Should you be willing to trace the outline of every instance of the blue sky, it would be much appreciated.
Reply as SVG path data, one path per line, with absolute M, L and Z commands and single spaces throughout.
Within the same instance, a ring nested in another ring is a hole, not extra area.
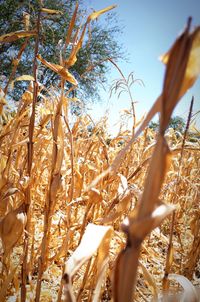
M 129 59 L 129 63 L 123 62 L 119 62 L 119 66 L 127 77 L 132 70 L 136 78 L 140 78 L 144 83 L 145 87 L 135 84 L 132 88 L 133 99 L 137 101 L 136 108 L 136 112 L 139 119 L 143 114 L 149 110 L 155 100 L 162 90 L 163 78 L 165 69 L 162 63 L 158 60 L 159 56 L 168 50 L 177 36 L 183 29 L 189 16 L 193 17 L 193 25 L 200 25 L 200 0 L 170 0 L 166 1 L 160 0 L 147 0 L 135 1 L 115 0 L 117 1 L 105 0 L 98 1 L 92 0 L 83 0 L 88 8 L 94 8 L 96 11 L 112 4 L 118 5 L 115 10 L 120 21 L 124 28 L 123 33 L 119 38 L 119 42 L 123 45 L 127 52 Z M 119 100 L 116 96 L 109 100 L 109 93 L 102 90 L 101 94 L 102 102 L 95 105 L 91 111 L 92 116 L 96 119 L 100 118 L 108 108 L 110 111 L 110 123 L 112 127 L 119 119 L 119 110 L 130 108 L 130 102 L 124 93 Z M 200 80 L 194 85 L 188 92 L 176 108 L 174 114 L 187 118 L 188 110 L 192 95 L 195 97 L 195 102 L 194 111 L 200 110 Z M 113 67 L 109 75 L 109 83 L 120 76 Z M 199 126 L 199 117 L 197 122 Z

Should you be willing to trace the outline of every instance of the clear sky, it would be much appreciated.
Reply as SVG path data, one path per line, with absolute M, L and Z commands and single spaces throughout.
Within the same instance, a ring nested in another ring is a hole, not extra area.
M 193 17 L 193 25 L 200 25 L 200 0 L 149 0 L 133 1 L 118 0 L 114 1 L 110 0 L 83 0 L 87 7 L 98 10 L 113 4 L 118 5 L 115 9 L 120 22 L 124 26 L 123 33 L 119 38 L 119 41 L 127 51 L 129 59 L 129 63 L 119 62 L 119 66 L 126 76 L 133 71 L 136 78 L 140 78 L 144 83 L 145 87 L 135 84 L 132 88 L 132 93 L 135 101 L 137 101 L 136 108 L 136 112 L 139 119 L 143 114 L 149 110 L 155 100 L 162 90 L 163 78 L 165 69 L 163 64 L 157 58 L 169 49 L 177 36 L 183 29 L 189 16 Z M 103 115 L 108 108 L 110 109 L 110 120 L 111 126 L 119 120 L 118 111 L 130 107 L 130 102 L 125 94 L 117 100 L 117 96 L 109 100 L 109 93 L 101 91 L 102 103 L 95 105 L 92 111 L 92 116 L 98 118 Z M 194 111 L 200 110 L 200 79 L 188 92 L 176 108 L 174 114 L 187 118 L 188 110 L 192 95 L 195 97 L 195 102 Z M 119 78 L 117 71 L 112 68 L 109 78 L 109 83 L 113 79 Z

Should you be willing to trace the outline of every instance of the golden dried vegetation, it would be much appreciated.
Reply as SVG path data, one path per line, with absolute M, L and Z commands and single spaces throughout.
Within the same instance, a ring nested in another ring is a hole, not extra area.
M 136 131 L 135 126 L 135 111 L 133 117 L 134 124 L 132 131 L 122 131 L 115 137 L 109 138 L 105 127 L 106 119 L 90 128 L 91 118 L 87 116 L 78 117 L 72 125 L 69 121 L 68 112 L 71 91 L 65 91 L 64 86 L 65 81 L 69 81 L 75 90 L 78 83 L 68 69 L 75 63 L 89 22 L 115 7 L 112 6 L 90 15 L 82 28 L 74 29 L 78 5 L 76 5 L 65 42 L 74 41 L 70 56 L 61 60 L 60 64 L 49 63 L 38 53 L 41 13 L 54 14 L 59 12 L 43 8 L 38 16 L 37 29 L 33 32 L 28 31 L 11 33 L 0 37 L 2 43 L 25 37 L 25 41 L 17 56 L 9 82 L 1 92 L 0 111 L 3 121 L 0 132 L 0 235 L 2 244 L 1 265 L 0 301 L 5 301 L 10 297 L 15 297 L 20 301 L 153 301 L 164 299 L 168 301 L 179 301 L 184 294 L 186 301 L 198 301 L 198 264 L 200 252 L 199 168 L 199 141 L 189 141 L 186 127 L 185 134 L 178 137 L 173 129 L 165 134 L 173 110 L 180 98 L 195 81 L 200 71 L 200 27 L 190 31 L 191 23 L 190 18 L 185 30 L 178 38 L 167 55 L 163 56 L 163 60 L 167 65 L 162 93 Z M 9 117 L 3 109 L 5 105 L 8 86 L 13 83 L 16 69 L 29 37 L 35 35 L 36 41 L 33 77 L 25 76 L 14 80 L 30 80 L 29 87 L 22 97 L 15 115 Z M 37 80 L 37 60 L 60 75 L 60 91 L 43 93 L 44 89 Z M 160 126 L 157 134 L 146 126 L 157 111 L 160 115 Z M 176 294 L 181 291 L 182 286 L 181 298 Z

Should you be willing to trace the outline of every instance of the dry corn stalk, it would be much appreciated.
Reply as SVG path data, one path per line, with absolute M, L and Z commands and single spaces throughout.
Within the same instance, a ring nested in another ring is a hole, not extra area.
M 190 79 L 186 78 L 188 65 L 190 54 L 192 55 L 192 46 L 196 48 L 196 38 L 199 42 L 200 28 L 197 28 L 194 32 L 190 33 L 191 19 L 189 19 L 186 29 L 183 33 L 175 42 L 169 54 L 166 70 L 162 95 L 159 99 L 160 123 L 160 127 L 155 148 L 145 183 L 144 191 L 139 204 L 137 211 L 130 215 L 123 223 L 123 230 L 126 234 L 127 238 L 126 248 L 120 253 L 117 259 L 113 283 L 114 291 L 114 301 L 122 301 L 127 302 L 133 300 L 133 292 L 136 281 L 137 269 L 141 246 L 144 239 L 155 227 L 159 226 L 163 219 L 173 211 L 173 208 L 164 204 L 160 205 L 159 196 L 162 184 L 169 165 L 170 155 L 170 151 L 164 136 L 165 131 L 170 119 L 171 114 L 179 99 L 190 86 Z M 195 80 L 197 76 L 195 69 Z M 197 43 L 198 47 L 199 50 L 199 43 Z
M 7 121 L 0 134 L 0 181 L 1 197 L 0 213 L 4 222 L 13 212 L 11 208 L 17 209 L 24 199 L 26 192 L 30 189 L 32 203 L 30 232 L 25 234 L 29 236 L 29 259 L 25 276 L 30 275 L 31 285 L 36 286 L 36 273 L 39 286 L 49 276 L 51 282 L 44 282 L 44 286 L 48 285 L 48 291 L 41 288 L 41 293 L 37 289 L 37 299 L 45 299 L 43 294 L 48 295 L 45 301 L 54 299 L 52 283 L 58 285 L 61 278 L 61 269 L 59 277 L 55 282 L 55 274 L 65 262 L 67 267 L 64 276 L 66 296 L 70 299 L 93 301 L 103 300 L 106 291 L 107 300 L 111 300 L 110 287 L 110 275 L 113 270 L 115 257 L 124 246 L 125 238 L 120 231 L 120 225 L 127 213 L 129 218 L 124 221 L 124 231 L 128 238 L 126 249 L 119 256 L 116 267 L 115 290 L 116 299 L 126 295 L 125 291 L 129 285 L 126 299 L 132 299 L 132 281 L 128 278 L 133 278 L 137 268 L 137 262 L 133 255 L 138 256 L 141 242 L 147 233 L 162 221 L 174 208 L 158 201 L 158 194 L 172 155 L 176 156 L 180 150 L 180 140 L 173 133 L 169 139 L 176 140 L 177 146 L 170 152 L 163 135 L 164 129 L 173 106 L 161 106 L 163 100 L 172 99 L 166 94 L 160 97 L 136 134 L 118 156 L 115 157 L 119 149 L 118 143 L 123 139 L 125 144 L 131 136 L 129 132 L 121 132 L 107 144 L 108 135 L 105 130 L 105 120 L 98 124 L 89 132 L 87 127 L 92 121 L 86 117 L 78 118 L 71 130 L 67 118 L 68 92 L 63 96 L 63 79 L 61 95 L 52 96 L 48 90 L 48 97 L 40 94 L 44 103 L 35 103 L 35 123 L 29 119 L 33 100 L 33 87 L 24 93 L 17 113 L 13 119 Z M 148 246 L 145 240 L 140 264 L 144 278 L 155 299 L 159 292 L 159 284 L 155 284 L 158 274 L 154 275 L 156 265 L 150 270 L 144 257 L 148 256 L 149 261 L 156 257 L 155 262 L 163 256 L 155 252 L 157 247 L 155 229 Z M 62 58 L 55 71 L 61 74 L 76 61 L 76 56 L 81 46 L 84 29 L 73 32 L 78 6 L 76 7 L 66 39 L 66 44 L 71 41 L 81 43 L 75 43 L 68 59 Z M 142 199 L 140 198 L 147 165 L 150 161 L 152 150 L 155 146 L 154 133 L 149 129 L 135 141 L 134 140 L 152 117 L 154 112 L 160 111 L 164 117 L 160 132 L 146 183 L 146 187 Z M 197 164 L 197 146 L 187 145 L 184 154 L 184 167 L 191 175 L 191 183 L 195 179 Z M 198 74 L 199 32 L 197 28 L 192 46 L 187 67 L 190 66 L 190 61 L 195 63 L 195 74 L 192 67 L 189 74 L 194 80 Z M 10 272 L 4 274 L 0 297 L 4 300 L 15 270 L 10 262 Z M 173 191 L 173 176 L 176 172 L 176 166 L 172 161 L 170 169 L 171 177 L 167 176 L 164 192 Z M 34 143 L 34 153 L 29 149 L 29 168 L 31 167 L 31 177 L 27 177 L 27 142 Z M 11 249 L 17 245 L 12 254 L 16 257 L 16 250 L 21 249 L 20 242 L 11 236 Z M 21 282 L 18 274 L 15 274 L 12 287 L 17 293 Z M 88 231 L 88 224 L 96 231 L 82 246 L 83 240 Z M 87 247 L 101 238 L 101 242 L 91 253 Z M 88 192 L 87 188 L 97 176 L 97 188 L 92 187 Z M 72 264 L 75 258 L 86 263 L 80 267 Z M 170 193 L 161 193 L 160 199 L 166 198 L 170 203 Z M 166 82 L 164 91 L 172 91 L 170 81 Z M 4 246 L 8 245 L 9 237 L 4 235 Z M 186 194 L 181 193 L 182 187 L 179 192 L 182 199 L 187 200 Z M 100 230 L 109 230 L 102 239 Z M 181 207 L 188 210 L 194 202 Z M 61 301 L 62 283 L 57 300 Z M 165 243 L 167 238 L 161 231 L 160 235 Z M 168 73 L 169 79 L 175 64 L 170 63 L 173 67 Z M 191 185 L 192 199 L 196 194 Z M 112 224 L 113 228 L 102 226 L 103 224 Z M 185 179 L 189 183 L 190 179 L 188 175 L 184 175 Z M 196 235 L 198 225 L 192 230 Z M 45 236 L 41 247 L 41 235 Z M 153 166 L 161 167 L 156 172 Z M 130 152 L 126 152 L 133 142 Z M 192 255 L 198 242 L 195 242 Z M 136 211 L 132 210 L 136 202 Z M 41 264 L 38 271 L 38 259 Z M 195 261 L 198 257 L 196 248 Z M 79 270 L 74 273 L 74 266 Z M 152 253 L 154 242 L 156 247 Z M 159 263 L 159 271 L 163 268 Z M 167 63 L 169 64 L 172 50 Z M 107 175 L 109 170 L 114 173 Z M 31 293 L 28 285 L 27 292 Z M 100 226 L 88 223 L 100 224 Z M 181 186 L 185 185 L 183 180 Z

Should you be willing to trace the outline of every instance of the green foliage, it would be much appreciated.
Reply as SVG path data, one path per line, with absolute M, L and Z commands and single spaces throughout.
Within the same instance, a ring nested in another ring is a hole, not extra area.
M 83 99 L 90 99 L 98 97 L 98 90 L 99 82 L 106 83 L 106 76 L 109 66 L 106 58 L 118 58 L 122 55 L 120 46 L 117 41 L 117 35 L 121 31 L 113 13 L 107 13 L 103 24 L 98 21 L 93 21 L 91 24 L 81 50 L 78 55 L 78 59 L 76 63 L 69 71 L 76 77 L 80 85 L 79 95 Z M 41 22 L 41 28 L 39 52 L 47 61 L 59 64 L 60 55 L 63 51 L 63 46 L 69 23 L 74 10 L 76 0 L 66 0 L 47 0 L 42 2 L 43 7 L 62 11 L 62 14 L 56 15 L 51 15 L 43 14 Z M 24 13 L 30 14 L 30 30 L 35 29 L 39 5 L 39 1 L 35 0 L 13 1 L 15 0 L 2 0 L 0 3 L 0 35 L 19 30 L 24 30 L 24 26 L 23 19 Z M 13 60 L 17 55 L 20 48 L 25 39 L 21 39 L 14 42 L 0 45 L 0 59 L 2 63 L 0 66 L 1 81 L 5 83 L 11 73 Z M 34 47 L 35 43 L 34 38 L 31 38 L 27 47 L 18 66 L 16 76 L 27 74 L 32 74 L 32 65 L 34 54 Z M 56 86 L 58 83 L 58 76 L 44 66 L 39 65 L 39 81 L 48 88 L 52 85 Z M 75 27 L 77 28 L 88 13 L 84 8 L 84 1 L 79 1 L 80 3 L 78 18 Z M 17 100 L 22 93 L 21 88 L 25 87 L 25 83 L 16 83 L 14 91 L 12 94 Z M 87 69 L 93 65 L 95 67 L 88 72 Z M 67 48 L 66 51 L 67 54 L 71 49 Z
M 180 132 L 182 135 L 185 129 L 185 125 L 186 127 L 185 121 L 182 117 L 178 116 L 173 116 L 175 117 L 171 117 L 168 127 L 168 128 L 172 128 L 176 131 Z M 157 122 L 153 122 L 152 120 L 149 124 L 149 128 L 153 129 L 154 131 L 158 131 L 159 127 L 159 123 Z

